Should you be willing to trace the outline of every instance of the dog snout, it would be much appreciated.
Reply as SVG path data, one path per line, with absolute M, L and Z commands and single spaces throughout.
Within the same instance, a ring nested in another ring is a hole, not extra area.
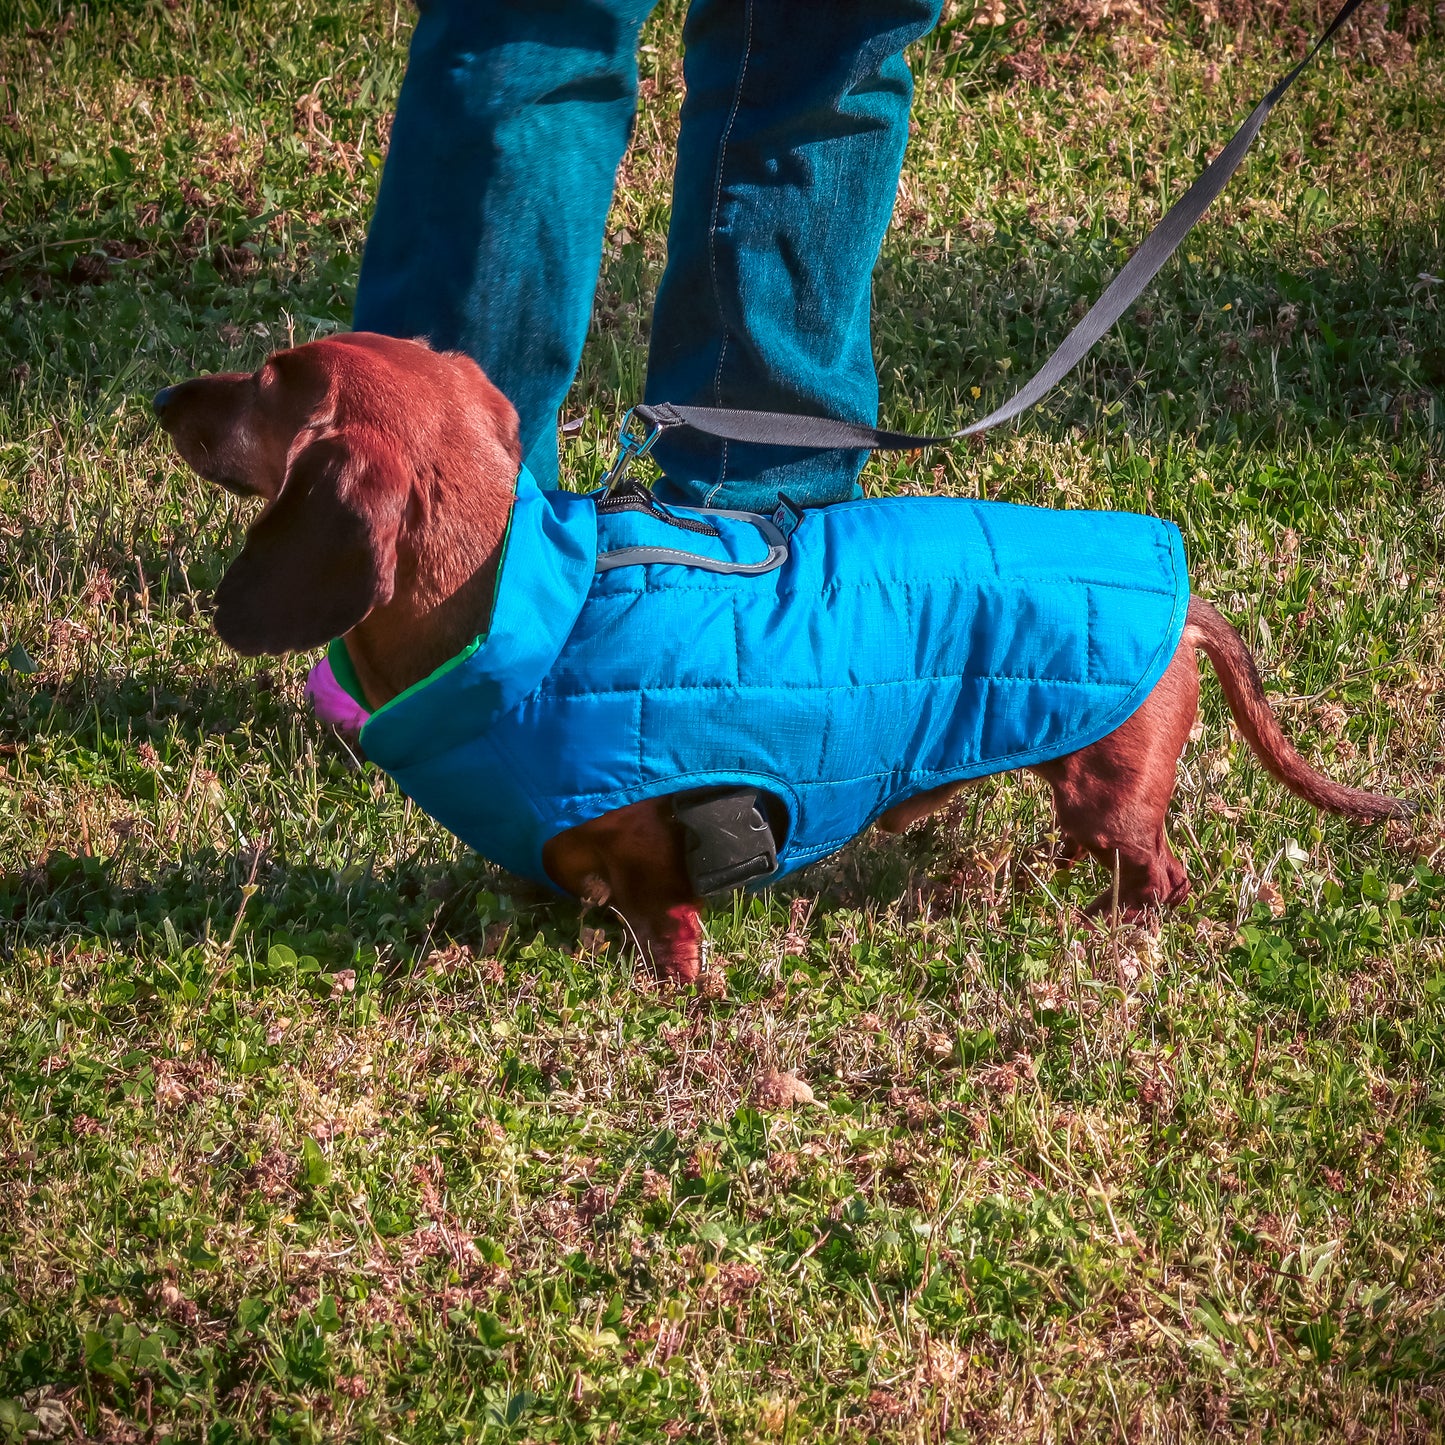
M 156 393 L 152 400 L 152 408 L 157 419 L 164 425 L 167 411 L 173 399 L 177 388 L 173 386 L 166 386 Z

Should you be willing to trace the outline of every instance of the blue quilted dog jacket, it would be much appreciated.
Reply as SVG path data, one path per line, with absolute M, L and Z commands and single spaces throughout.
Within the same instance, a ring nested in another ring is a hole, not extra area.
M 643 798 L 714 785 L 753 785 L 775 796 L 788 815 L 775 878 L 838 850 L 892 804 L 939 785 L 1058 758 L 1109 734 L 1137 710 L 1173 657 L 1186 619 L 1188 584 L 1181 537 L 1173 524 L 1133 514 L 1051 510 L 947 498 L 871 499 L 803 512 L 799 519 L 660 507 L 653 502 L 540 490 L 525 469 L 519 479 L 488 632 L 441 669 L 371 715 L 360 734 L 365 752 L 424 810 L 489 859 L 548 886 L 542 848 L 557 833 Z M 344 645 L 334 643 L 331 661 L 343 683 L 355 687 Z

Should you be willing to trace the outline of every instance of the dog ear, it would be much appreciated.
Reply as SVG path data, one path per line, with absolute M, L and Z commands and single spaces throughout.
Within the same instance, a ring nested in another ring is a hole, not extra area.
M 314 441 L 291 464 L 280 494 L 248 531 L 244 548 L 224 576 L 215 594 L 215 626 L 224 643 L 243 655 L 277 654 L 322 646 L 357 625 L 371 610 L 389 601 L 393 592 L 397 542 L 407 490 L 394 460 L 368 446 L 364 457 L 343 436 Z

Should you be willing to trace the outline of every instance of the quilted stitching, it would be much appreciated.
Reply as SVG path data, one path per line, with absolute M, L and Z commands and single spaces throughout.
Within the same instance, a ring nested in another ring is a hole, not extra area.
M 792 821 L 779 857 L 783 872 L 828 854 L 901 799 L 941 784 L 1056 758 L 1110 732 L 1131 714 L 1166 667 L 1182 632 L 1188 595 L 1179 535 L 1169 524 L 1129 515 L 1048 512 L 993 503 L 894 500 L 845 504 L 809 514 L 790 537 L 790 559 L 777 571 L 751 578 L 699 572 L 675 563 L 613 571 L 582 580 L 569 634 L 550 635 L 554 612 L 527 605 L 528 576 L 547 565 L 546 539 L 515 524 L 498 596 L 512 595 L 511 616 L 538 633 L 527 664 L 537 679 L 509 710 L 476 717 L 470 744 L 456 714 L 475 698 L 519 695 L 487 678 L 490 641 L 437 684 L 431 705 L 447 745 L 427 751 L 420 721 L 398 744 L 397 782 L 425 808 L 494 861 L 545 882 L 540 850 L 559 830 L 642 798 L 713 784 L 744 783 L 769 789 L 785 803 Z M 574 499 L 556 502 L 558 521 L 585 539 L 593 518 L 578 516 Z

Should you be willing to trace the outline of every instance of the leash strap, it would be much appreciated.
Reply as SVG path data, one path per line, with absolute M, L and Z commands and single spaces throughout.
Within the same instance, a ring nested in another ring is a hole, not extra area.
M 1076 366 L 1140 295 L 1233 176 L 1276 103 L 1361 4 L 1361 0 L 1347 0 L 1322 35 L 1298 63 L 1260 101 L 1233 138 L 1170 209 L 1045 364 L 1005 403 L 973 424 L 943 435 L 916 435 L 812 416 L 665 403 L 636 405 L 632 413 L 648 426 L 649 437 L 640 449 L 645 451 L 661 431 L 684 429 L 729 441 L 810 449 L 914 450 L 943 444 L 985 431 L 1013 419 L 1039 402 Z

